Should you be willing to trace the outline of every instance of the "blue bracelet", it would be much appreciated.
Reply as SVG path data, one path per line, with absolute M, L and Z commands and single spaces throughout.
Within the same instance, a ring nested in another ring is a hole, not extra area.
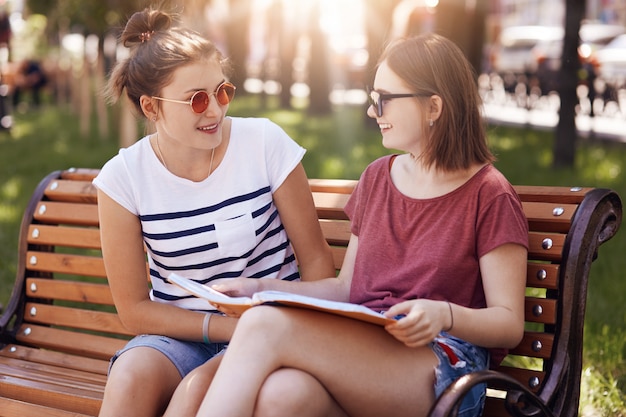
M 208 333 L 209 333 L 209 324 L 212 314 L 207 313 L 204 318 L 203 321 L 203 340 L 205 344 L 211 344 Z

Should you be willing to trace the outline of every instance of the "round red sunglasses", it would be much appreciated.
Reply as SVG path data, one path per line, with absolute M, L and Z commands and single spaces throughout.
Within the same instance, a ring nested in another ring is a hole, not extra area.
M 193 112 L 199 114 L 204 113 L 208 108 L 211 96 L 215 95 L 217 102 L 221 105 L 226 105 L 230 103 L 234 96 L 236 88 L 234 85 L 225 81 L 218 86 L 214 92 L 209 93 L 205 90 L 196 91 L 188 101 L 170 99 L 154 96 L 152 98 L 159 100 L 170 102 L 190 105 Z

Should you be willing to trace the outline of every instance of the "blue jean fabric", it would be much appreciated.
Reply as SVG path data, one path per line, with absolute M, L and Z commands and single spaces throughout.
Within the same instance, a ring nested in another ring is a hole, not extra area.
M 439 364 L 435 371 L 435 394 L 437 399 L 452 382 L 466 374 L 476 371 L 488 369 L 489 365 L 489 354 L 487 349 L 479 347 L 452 336 L 443 331 L 431 344 L 431 348 L 439 360 Z M 480 384 L 470 390 L 463 400 L 459 412 L 459 417 L 470 417 L 479 416 L 482 412 L 486 395 L 486 384 Z
M 204 363 L 222 351 L 227 344 L 221 343 L 216 343 L 206 344 L 199 342 L 182 341 L 177 339 L 159 335 L 139 335 L 130 340 L 127 344 L 112 357 L 110 361 L 109 371 L 116 359 L 125 352 L 136 347 L 149 347 L 157 350 L 166 356 L 176 367 L 183 378 L 191 371 Z

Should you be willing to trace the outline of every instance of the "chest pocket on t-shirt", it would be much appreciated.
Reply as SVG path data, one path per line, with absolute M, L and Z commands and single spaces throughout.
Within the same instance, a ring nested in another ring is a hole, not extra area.
M 251 213 L 247 213 L 230 219 L 215 223 L 216 233 L 219 252 L 222 257 L 238 257 L 244 255 L 255 247 L 256 241 L 255 227 L 253 221 Z

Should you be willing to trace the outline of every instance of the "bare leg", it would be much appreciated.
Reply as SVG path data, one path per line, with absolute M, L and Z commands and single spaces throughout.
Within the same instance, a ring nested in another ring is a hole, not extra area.
M 160 416 L 165 409 L 172 394 L 181 380 L 180 374 L 174 365 L 161 353 L 154 349 L 145 347 L 136 347 L 125 352 L 114 363 L 106 384 L 103 402 L 99 415 L 101 417 L 117 417 L 127 415 L 138 417 L 151 417 Z
M 348 417 L 317 379 L 306 373 L 295 369 L 287 368 L 282 368 L 272 374 L 265 380 L 257 399 L 254 415 L 256 417 Z
M 224 355 L 218 355 L 192 371 L 181 381 L 173 395 L 169 405 L 163 417 L 191 417 L 195 416 L 216 372 L 223 356 Z
M 430 348 L 409 348 L 392 337 L 381 327 L 328 314 L 295 308 L 255 307 L 242 316 L 220 367 L 198 413 L 201 417 L 216 416 L 245 417 L 253 415 L 257 398 L 262 391 L 266 379 L 281 368 L 292 368 L 308 374 L 317 380 L 348 415 L 364 417 L 386 415 L 400 416 L 425 416 L 434 400 L 433 381 L 437 359 Z

